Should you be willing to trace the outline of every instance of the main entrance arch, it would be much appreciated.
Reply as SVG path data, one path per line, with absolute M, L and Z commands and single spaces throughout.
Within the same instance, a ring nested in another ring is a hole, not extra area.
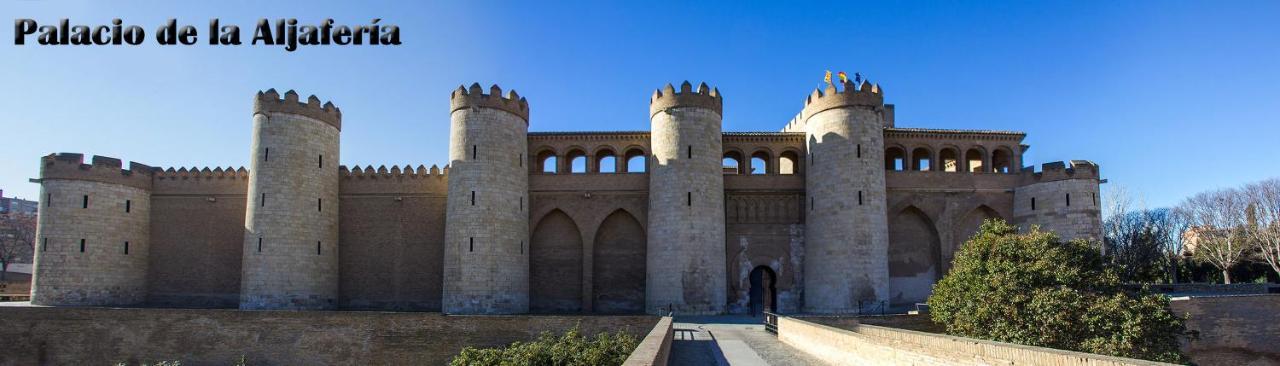
M 773 312 L 777 312 L 777 293 L 776 289 L 777 275 L 770 267 L 761 265 L 754 268 L 749 275 L 750 288 L 749 293 L 750 311 L 752 316 L 760 316 L 764 311 Z

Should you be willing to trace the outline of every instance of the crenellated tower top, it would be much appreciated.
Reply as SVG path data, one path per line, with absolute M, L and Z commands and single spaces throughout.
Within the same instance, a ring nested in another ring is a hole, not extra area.
M 879 112 L 884 106 L 882 89 L 876 84 L 866 81 L 859 85 L 853 82 L 843 82 L 843 90 L 838 90 L 834 84 L 828 84 L 825 90 L 816 89 L 806 98 L 805 105 L 801 113 L 801 121 L 806 120 L 813 115 L 826 110 L 851 106 L 869 107 Z
M 270 89 L 265 92 L 259 91 L 255 97 L 254 106 L 254 114 L 271 112 L 295 114 L 304 116 L 325 122 L 341 130 L 342 112 L 331 102 L 326 102 L 322 105 L 320 99 L 314 95 L 310 95 L 306 103 L 300 102 L 299 94 L 292 90 L 286 91 L 283 100 L 275 89 Z
M 527 100 L 519 95 L 515 90 L 510 90 L 506 96 L 502 97 L 502 89 L 496 84 L 491 86 L 488 94 L 484 93 L 479 83 L 473 83 L 468 89 L 461 85 L 451 93 L 451 106 L 450 113 L 462 109 L 472 107 L 484 107 L 502 110 L 518 116 L 527 123 L 529 119 L 529 108 Z
M 58 153 L 41 157 L 40 180 L 57 179 L 92 181 L 124 185 L 144 189 L 150 189 L 152 184 L 152 175 L 156 169 L 150 166 L 131 161 L 127 170 L 123 168 L 122 160 L 103 156 L 93 156 L 90 164 L 84 164 L 84 154 L 74 153 Z
M 713 110 L 717 115 L 722 115 L 723 99 L 718 89 L 709 87 L 705 82 L 699 84 L 696 93 L 689 81 L 685 81 L 681 84 L 679 93 L 670 83 L 660 90 L 655 90 L 650 100 L 650 113 L 651 117 L 661 111 L 679 107 L 699 107 Z

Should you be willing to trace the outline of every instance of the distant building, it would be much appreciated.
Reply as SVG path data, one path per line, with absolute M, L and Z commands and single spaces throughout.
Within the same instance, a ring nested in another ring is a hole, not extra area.
M 3 190 L 0 190 L 0 214 L 7 214 L 11 212 L 25 214 L 29 214 L 33 215 L 37 213 L 38 202 L 3 196 Z

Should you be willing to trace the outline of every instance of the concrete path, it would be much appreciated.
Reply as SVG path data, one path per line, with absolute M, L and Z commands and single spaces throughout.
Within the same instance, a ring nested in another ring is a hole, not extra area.
M 715 317 L 676 317 L 674 326 L 674 339 L 669 364 L 678 366 L 683 365 L 721 365 L 743 366 L 770 365 L 774 366 L 787 365 L 829 365 L 777 340 L 776 336 L 764 330 L 761 317 L 731 316 L 717 316 Z

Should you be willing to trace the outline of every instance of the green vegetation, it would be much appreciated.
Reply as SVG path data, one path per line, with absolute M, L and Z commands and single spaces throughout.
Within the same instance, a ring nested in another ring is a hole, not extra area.
M 1090 243 L 1083 241 L 1063 242 L 1054 234 L 1034 228 L 1029 233 L 1018 233 L 1017 228 L 1000 220 L 989 220 L 982 225 L 981 230 L 960 249 L 949 274 L 937 283 L 928 301 L 932 319 L 945 327 L 950 334 L 997 341 L 1167 362 L 1185 362 L 1185 358 L 1179 351 L 1178 339 L 1184 331 L 1183 322 L 1169 310 L 1168 299 L 1145 290 L 1127 291 L 1122 288 L 1117 269 Z
M 450 363 L 454 366 L 471 366 L 475 365 L 498 366 L 541 366 L 545 365 L 568 366 L 621 365 L 638 344 L 638 339 L 620 331 L 613 334 L 599 334 L 592 338 L 586 338 L 576 326 L 558 337 L 545 331 L 533 342 L 516 342 L 502 348 L 481 349 L 470 347 L 465 348 Z

